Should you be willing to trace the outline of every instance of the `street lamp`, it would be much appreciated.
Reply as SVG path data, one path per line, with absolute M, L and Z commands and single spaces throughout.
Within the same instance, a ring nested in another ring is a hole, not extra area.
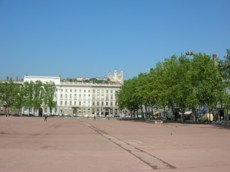
M 194 114 L 194 120 L 196 123 L 197 117 L 197 112 L 196 107 L 192 107 L 192 114 Z M 192 51 L 187 51 L 186 54 L 186 56 L 193 56 L 194 58 L 195 53 Z M 195 91 L 196 93 L 196 90 L 192 90 Z
M 188 55 L 192 56 L 196 54 L 192 51 L 187 51 L 186 53 L 186 57 Z

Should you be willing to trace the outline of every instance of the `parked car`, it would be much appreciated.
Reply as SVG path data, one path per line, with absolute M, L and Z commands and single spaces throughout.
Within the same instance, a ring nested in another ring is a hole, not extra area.
M 212 122 L 214 118 L 213 114 L 209 113 L 205 113 L 207 114 L 203 114 L 199 115 L 198 120 L 198 122 L 203 122 L 201 123 L 206 122 Z

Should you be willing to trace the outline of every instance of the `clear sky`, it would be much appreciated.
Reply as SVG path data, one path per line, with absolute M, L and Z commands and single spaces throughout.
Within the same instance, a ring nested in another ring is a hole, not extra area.
M 181 55 L 190 50 L 211 55 L 215 52 L 219 58 L 223 58 L 226 54 L 226 49 L 230 49 L 230 0 L 0 0 L 0 79 L 4 79 L 8 76 L 21 78 L 25 75 L 54 76 L 61 75 L 62 78 L 73 78 L 77 76 L 88 77 L 104 77 L 110 72 L 123 70 L 125 79 L 132 78 L 142 72 L 146 72 L 156 64 L 173 55 Z

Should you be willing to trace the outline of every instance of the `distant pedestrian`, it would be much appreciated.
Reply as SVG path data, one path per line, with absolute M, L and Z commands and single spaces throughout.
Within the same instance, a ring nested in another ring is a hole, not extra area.
M 48 116 L 46 114 L 44 120 L 44 121 L 48 122 L 47 121 Z

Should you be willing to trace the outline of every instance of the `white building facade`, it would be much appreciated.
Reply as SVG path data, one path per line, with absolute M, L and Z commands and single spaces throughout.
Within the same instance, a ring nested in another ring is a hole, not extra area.
M 57 98 L 58 96 L 57 103 L 57 113 L 62 114 L 68 114 L 72 115 L 76 114 L 85 115 L 89 115 L 93 114 L 99 116 L 107 116 L 108 114 L 112 114 L 114 115 L 118 113 L 118 109 L 116 103 L 116 95 L 119 90 L 121 86 L 120 84 L 100 84 L 72 82 L 61 82 L 61 84 L 59 88 L 59 90 L 57 90 Z
M 118 107 L 116 103 L 116 94 L 120 89 L 123 82 L 120 78 L 117 82 L 113 80 L 113 82 L 103 83 L 78 82 L 61 81 L 61 77 L 43 76 L 24 76 L 24 82 L 36 81 L 40 81 L 44 83 L 48 82 L 52 82 L 56 85 L 56 90 L 54 98 L 57 103 L 57 107 L 52 109 L 50 113 L 57 115 L 80 115 L 84 116 L 93 115 L 104 117 L 108 115 L 118 115 Z M 38 112 L 34 112 L 33 109 L 23 109 L 23 113 L 32 113 L 38 116 Z M 43 106 L 42 108 L 44 114 L 49 114 L 51 110 L 47 107 Z M 115 71 L 113 75 L 118 75 Z

